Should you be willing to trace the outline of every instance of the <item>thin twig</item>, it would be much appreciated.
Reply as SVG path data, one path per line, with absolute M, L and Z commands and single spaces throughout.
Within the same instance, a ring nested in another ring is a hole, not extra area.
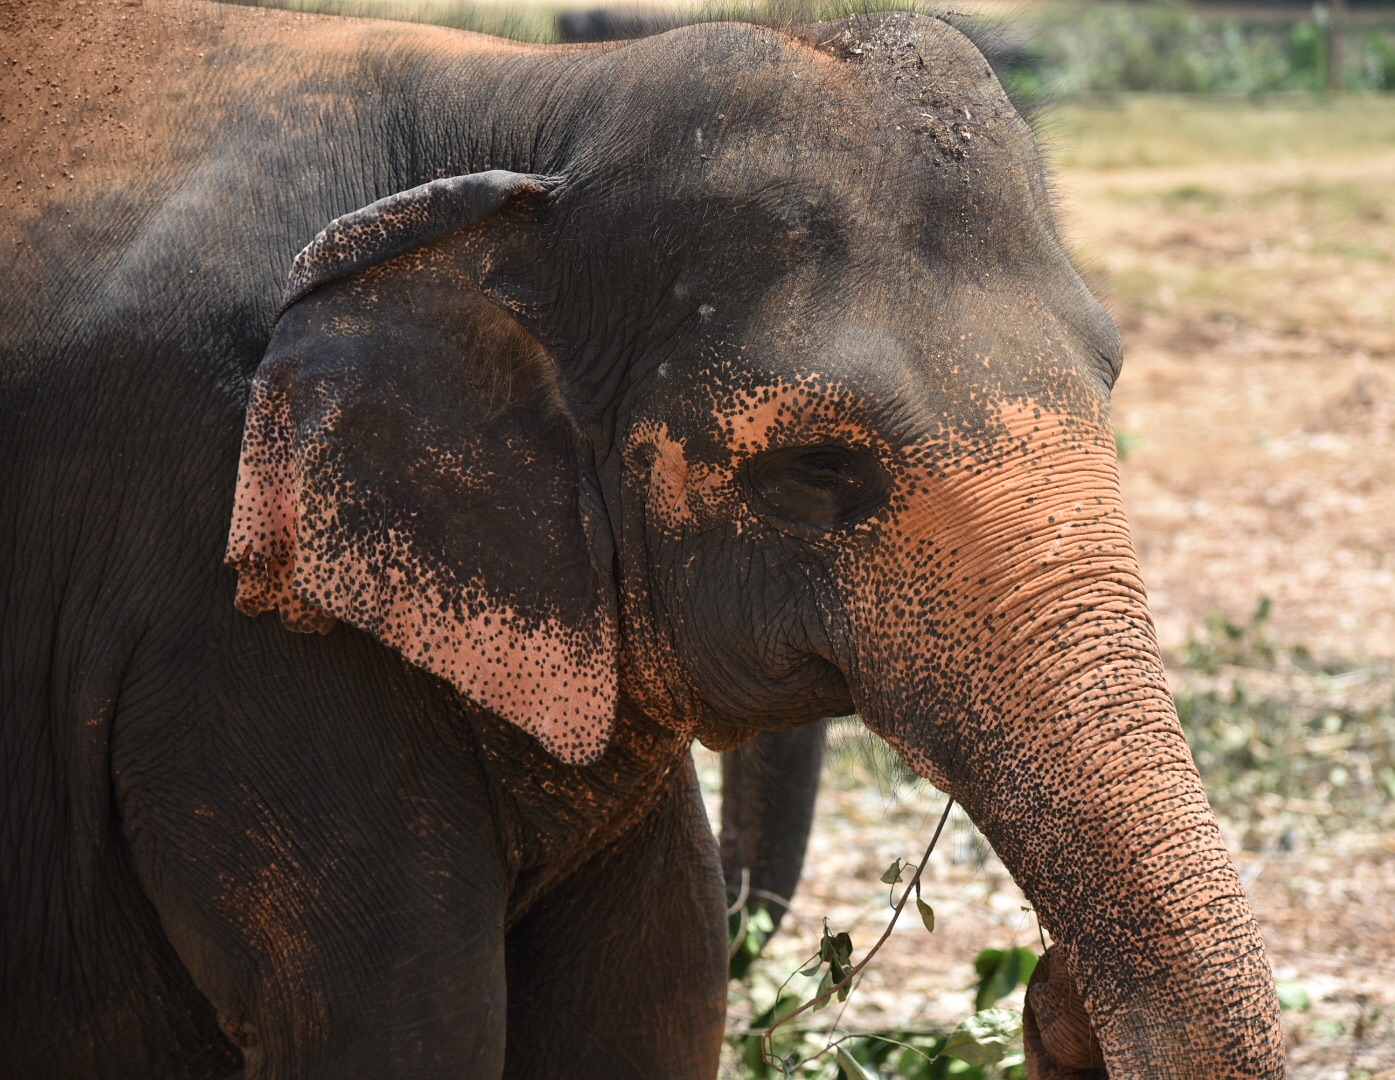
M 776 992 L 776 999 L 777 1003 L 786 988 L 796 975 L 801 974 L 803 970 L 820 957 L 819 953 L 815 952 L 790 973 L 784 981 L 778 988 Z
M 746 899 L 751 891 L 751 871 L 745 867 L 741 867 L 741 892 L 732 906 L 727 908 L 727 919 L 740 912 L 742 921 L 737 923 L 737 931 L 727 947 L 727 964 L 736 959 L 738 954 L 746 942 L 746 928 L 751 922 L 751 914 L 746 908 Z
M 928 846 L 911 880 L 907 885 L 900 900 L 896 905 L 883 933 L 860 962 L 852 967 L 839 982 L 831 986 L 829 990 L 805 1003 L 790 1013 L 776 1021 L 762 1033 L 762 1056 L 767 1065 L 779 1065 L 773 1055 L 773 1036 L 775 1031 L 793 1018 L 826 1001 L 844 987 L 849 985 L 866 967 L 889 938 L 911 894 L 915 890 L 946 823 L 953 805 L 953 799 L 949 797 L 944 811 Z
M 748 912 L 742 907 L 737 930 L 729 946 L 728 957 L 729 964 L 744 947 L 748 926 Z
M 741 880 L 740 889 L 737 897 L 727 910 L 728 917 L 735 914 L 745 905 L 750 895 L 750 869 L 744 866 L 741 870 Z
M 740 918 L 737 931 L 729 945 L 728 963 L 733 960 L 744 945 L 748 927 L 749 914 L 746 904 L 749 896 L 750 868 L 743 867 L 741 871 L 741 885 L 739 894 L 735 902 L 727 911 L 728 917 L 740 911 Z

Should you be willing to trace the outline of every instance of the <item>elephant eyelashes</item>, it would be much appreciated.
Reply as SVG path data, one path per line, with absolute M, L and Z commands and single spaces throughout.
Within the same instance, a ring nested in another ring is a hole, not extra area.
M 747 479 L 753 495 L 752 508 L 778 526 L 797 533 L 825 530 L 853 523 L 867 516 L 886 500 L 890 480 L 872 453 L 838 444 L 825 444 L 770 450 L 754 458 L 747 467 Z

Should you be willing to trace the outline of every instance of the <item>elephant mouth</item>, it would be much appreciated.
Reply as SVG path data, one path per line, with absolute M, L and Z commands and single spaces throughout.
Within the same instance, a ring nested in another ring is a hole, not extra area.
M 1107 1077 L 1102 1049 L 1094 1031 L 1077 986 L 1059 946 L 1053 945 L 1040 960 L 1029 983 L 1023 1015 L 1023 1037 L 1031 1080 L 1102 1080 Z
M 833 661 L 817 654 L 807 653 L 769 672 L 752 672 L 743 677 L 735 691 L 723 696 L 706 697 L 693 733 L 709 750 L 732 750 L 758 733 L 789 731 L 828 718 L 852 715 L 857 711 L 847 677 Z

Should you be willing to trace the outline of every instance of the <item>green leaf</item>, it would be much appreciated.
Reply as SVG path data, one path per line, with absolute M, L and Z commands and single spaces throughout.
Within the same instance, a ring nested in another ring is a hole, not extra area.
M 825 972 L 816 990 L 815 999 L 821 998 L 830 991 L 833 985 L 833 981 L 831 972 Z M 816 1012 L 827 1006 L 829 1000 L 824 1000 L 813 1006 L 812 1012 Z
M 811 967 L 801 970 L 800 975 L 807 977 L 812 977 L 818 974 L 822 967 L 822 961 L 814 963 Z
M 844 967 L 852 967 L 851 957 L 853 946 L 850 936 L 847 932 L 841 932 L 833 937 L 833 946 L 835 955 Z
M 989 949 L 979 951 L 974 961 L 974 967 L 977 974 L 982 978 L 988 977 L 997 967 L 1001 963 L 1004 953 L 1003 949 Z
M 917 897 L 916 904 L 918 912 L 925 927 L 929 932 L 933 932 L 935 928 L 935 914 L 933 908 L 929 904 L 919 897 Z
M 934 1047 L 929 1048 L 929 1052 L 918 1052 L 916 1048 L 903 1048 L 895 1062 L 895 1074 L 905 1080 L 932 1080 L 933 1059 L 938 1048 Z
M 767 938 L 774 932 L 775 926 L 772 915 L 766 907 L 758 907 L 751 912 L 748 921 L 748 927 Z
M 1293 981 L 1284 981 L 1277 984 L 1276 988 L 1278 1000 L 1281 1008 L 1286 1011 L 1306 1011 L 1311 1005 L 1311 996 L 1308 990 L 1301 982 Z
M 1037 963 L 1037 957 L 1031 950 L 1019 947 L 1007 950 L 983 950 L 975 960 L 975 968 L 981 977 L 976 996 L 975 1007 L 980 1010 L 986 1009 L 1011 992 L 1019 985 L 1027 982 Z
M 885 884 L 891 885 L 901 882 L 904 872 L 904 868 L 902 862 L 898 857 L 888 867 L 880 877 L 880 881 Z
M 877 1080 L 876 1074 L 870 1071 L 854 1058 L 850 1052 L 840 1043 L 835 1048 L 835 1059 L 849 1080 Z
M 963 1021 L 945 1043 L 942 1054 L 962 1061 L 972 1066 L 984 1066 L 994 1064 L 1002 1060 L 1011 1052 L 1022 1031 L 1022 1016 L 1015 1009 L 989 1008 L 977 1012 Z

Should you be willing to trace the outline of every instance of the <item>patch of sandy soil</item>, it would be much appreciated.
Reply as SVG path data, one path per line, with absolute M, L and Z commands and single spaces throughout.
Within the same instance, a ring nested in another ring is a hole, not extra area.
M 1395 152 L 1347 160 L 1322 158 L 1236 165 L 1068 173 L 1064 178 L 1069 228 L 1095 252 L 1128 348 L 1126 366 L 1115 397 L 1115 425 L 1132 449 L 1122 466 L 1125 495 L 1163 648 L 1172 658 L 1214 608 L 1243 621 L 1263 595 L 1272 598 L 1275 638 L 1354 664 L 1395 659 Z M 1301 984 L 1312 1000 L 1311 1008 L 1286 1014 L 1294 1078 L 1395 1077 L 1395 836 L 1365 833 L 1357 822 L 1319 849 L 1237 857 L 1280 980 Z
M 1271 598 L 1274 638 L 1353 665 L 1395 660 L 1395 152 L 1376 152 L 1229 164 L 1067 170 L 1061 179 L 1064 225 L 1123 328 L 1128 359 L 1115 398 L 1125 494 L 1164 650 L 1171 664 L 1214 609 L 1242 623 L 1263 595 Z M 1259 854 L 1243 851 L 1238 827 L 1225 826 L 1281 982 L 1309 1006 L 1285 1011 L 1292 1076 L 1301 1080 L 1395 1077 L 1395 840 L 1356 821 L 1321 844 Z M 840 1019 L 853 1030 L 952 1026 L 973 1010 L 973 957 L 981 948 L 1036 944 L 1037 925 L 1004 869 L 962 819 L 931 858 L 925 894 L 938 911 L 937 931 L 929 935 L 913 915 L 903 920 Z M 772 943 L 764 970 L 782 979 L 815 950 L 822 921 L 852 932 L 859 957 L 886 924 L 888 891 L 877 879 L 893 858 L 914 859 L 929 839 L 942 802 L 929 788 L 900 799 L 847 772 L 846 763 L 827 774 L 814 838 L 791 920 Z M 835 1021 L 831 1008 L 815 1018 L 824 1028 Z
M 1068 174 L 1070 228 L 1098 256 L 1126 342 L 1126 367 L 1115 395 L 1115 423 L 1130 451 L 1122 467 L 1125 494 L 1164 650 L 1175 651 L 1212 608 L 1243 619 L 1262 595 L 1272 597 L 1276 635 L 1323 655 L 1359 660 L 1395 659 L 1395 153 L 1356 162 L 1274 164 Z

